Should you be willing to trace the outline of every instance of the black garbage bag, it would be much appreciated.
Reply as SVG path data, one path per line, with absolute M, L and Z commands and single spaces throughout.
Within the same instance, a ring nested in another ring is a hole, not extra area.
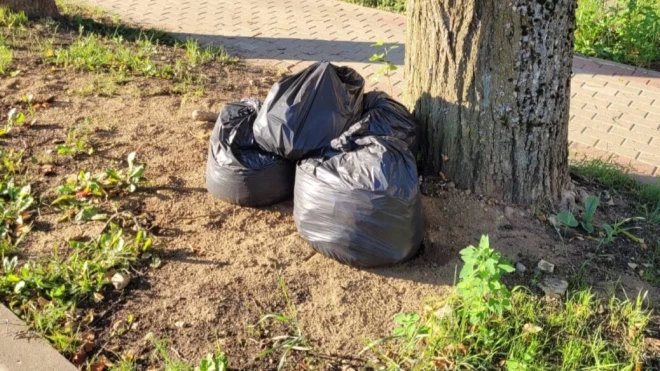
M 417 252 L 423 239 L 423 217 L 416 162 L 404 141 L 390 137 L 366 136 L 352 136 L 348 134 L 333 142 L 332 146 L 322 154 L 302 161 L 297 165 L 294 198 L 294 219 L 300 235 L 318 252 L 346 264 L 359 267 L 372 267 L 389 265 L 407 260 Z
M 246 206 L 262 206 L 272 204 L 290 198 L 293 193 L 295 170 L 295 164 L 275 155 L 261 150 L 255 142 L 253 137 L 252 126 L 256 118 L 261 103 L 254 99 L 248 99 L 241 102 L 226 104 L 219 116 L 210 138 L 209 151 L 207 163 L 206 182 L 207 190 L 216 197 L 231 203 Z
M 338 67 L 328 62 L 319 62 L 294 75 L 283 78 L 272 87 L 259 113 L 253 129 L 256 142 L 265 150 L 279 155 L 289 160 L 296 161 L 310 155 L 328 145 L 332 139 L 336 138 L 352 124 L 358 120 L 362 114 L 364 81 L 363 77 L 349 67 Z
M 384 92 L 372 91 L 364 95 L 364 109 L 363 118 L 368 115 L 371 119 L 369 127 L 369 132 L 375 135 L 391 136 L 402 140 L 406 142 L 416 158 L 419 146 L 420 129 L 414 118 L 407 109 L 407 108 Z

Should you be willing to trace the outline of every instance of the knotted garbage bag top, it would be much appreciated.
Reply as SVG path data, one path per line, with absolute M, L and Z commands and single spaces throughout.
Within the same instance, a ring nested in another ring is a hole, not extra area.
M 296 74 L 283 78 L 272 87 L 260 111 L 253 128 L 255 141 L 265 150 L 279 155 L 290 160 L 296 161 L 309 156 L 327 146 L 332 139 L 336 138 L 352 124 L 359 120 L 362 113 L 364 81 L 363 77 L 349 67 L 338 67 L 328 62 L 318 62 Z

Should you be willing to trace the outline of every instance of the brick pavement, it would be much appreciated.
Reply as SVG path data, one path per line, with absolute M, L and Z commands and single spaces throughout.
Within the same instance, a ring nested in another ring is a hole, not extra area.
M 90 4 L 102 7 L 123 19 L 142 25 L 159 28 L 186 37 L 198 38 L 201 42 L 222 44 L 230 51 L 244 58 L 296 71 L 318 60 L 326 60 L 353 67 L 368 79 L 373 88 L 389 90 L 389 86 L 382 81 L 376 84 L 369 79 L 380 67 L 367 60 L 376 50 L 369 45 L 381 39 L 400 46 L 391 53 L 390 60 L 401 67 L 404 59 L 405 18 L 399 15 L 331 0 L 82 0 Z M 660 73 L 590 58 L 575 57 L 573 68 L 571 111 L 569 138 L 573 150 L 592 156 L 615 155 L 618 162 L 631 166 L 636 173 L 649 176 L 660 176 Z M 393 78 L 394 94 L 398 95 L 401 90 L 403 77 L 400 69 Z

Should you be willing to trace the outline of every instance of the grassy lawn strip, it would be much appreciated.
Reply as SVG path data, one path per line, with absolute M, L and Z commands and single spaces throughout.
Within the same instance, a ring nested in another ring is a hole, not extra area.
M 344 0 L 344 1 L 368 7 L 371 7 L 385 10 L 400 13 L 405 13 L 407 4 L 407 0 Z
M 460 273 L 460 280 L 454 292 L 445 299 L 428 302 L 421 314 L 414 313 L 400 314 L 395 318 L 396 326 L 392 335 L 372 342 L 364 350 L 375 353 L 374 366 L 378 369 L 434 370 L 467 369 L 495 370 L 504 368 L 508 370 L 577 370 L 588 369 L 611 370 L 631 370 L 646 369 L 647 355 L 643 335 L 651 314 L 644 310 L 644 296 L 630 301 L 613 298 L 603 303 L 587 288 L 576 288 L 562 300 L 538 297 L 523 287 L 517 287 L 510 291 L 499 281 L 500 275 L 515 270 L 489 247 L 487 236 L 483 237 L 478 247 L 468 247 L 460 253 L 465 264 Z
M 589 181 L 606 187 L 615 192 L 631 195 L 636 199 L 648 213 L 646 215 L 648 220 L 660 223 L 660 190 L 660 179 L 653 182 L 640 182 L 631 177 L 628 169 L 608 159 L 586 159 L 572 162 L 571 167 L 572 173 Z
M 576 14 L 575 51 L 581 54 L 652 69 L 660 69 L 660 3 L 656 0 L 622 0 L 614 1 L 592 0 L 579 0 Z M 343 0 L 347 2 L 399 13 L 406 13 L 406 0 Z

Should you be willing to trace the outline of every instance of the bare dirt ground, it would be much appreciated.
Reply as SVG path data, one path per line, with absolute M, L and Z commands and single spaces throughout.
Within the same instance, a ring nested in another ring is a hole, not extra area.
M 106 222 L 57 222 L 62 213 L 46 206 L 53 189 L 81 170 L 96 172 L 121 163 L 131 151 L 137 151 L 138 160 L 147 164 L 148 185 L 117 202 L 118 208 L 131 210 L 147 220 L 158 246 L 156 252 L 164 263 L 158 268 L 144 268 L 123 294 L 115 296 L 97 324 L 99 351 L 145 358 L 152 346 L 144 338 L 150 333 L 158 339 L 168 339 L 173 353 L 191 362 L 220 347 L 228 354 L 231 366 L 240 369 L 275 369 L 278 355 L 254 360 L 284 328 L 252 328 L 264 314 L 282 312 L 287 308 L 284 286 L 302 330 L 319 353 L 331 356 L 330 364 L 336 364 L 341 357 L 355 357 L 369 340 L 390 334 L 395 313 L 420 310 L 425 299 L 445 294 L 452 285 L 459 265 L 459 250 L 477 242 L 482 234 L 490 235 L 491 244 L 514 262 L 521 262 L 529 268 L 525 274 L 513 273 L 509 282 L 528 285 L 535 291 L 533 268 L 541 258 L 555 264 L 558 276 L 573 277 L 587 259 L 584 276 L 605 291 L 608 287 L 623 288 L 629 296 L 647 289 L 651 305 L 659 302 L 660 290 L 643 281 L 628 264 L 634 256 L 640 264 L 646 255 L 639 246 L 621 237 L 604 250 L 598 250 L 596 241 L 567 236 L 562 240 L 554 228 L 540 221 L 535 210 L 514 208 L 449 187 L 433 178 L 426 179 L 423 188 L 426 238 L 422 252 L 410 262 L 389 268 L 357 270 L 316 254 L 297 234 L 292 215 L 292 200 L 271 207 L 254 209 L 239 207 L 214 199 L 205 189 L 207 139 L 213 125 L 191 121 L 190 112 L 198 108 L 219 111 L 225 103 L 253 95 L 263 99 L 278 73 L 266 67 L 243 64 L 208 67 L 218 80 L 207 87 L 202 97 L 170 93 L 170 81 L 135 77 L 108 96 L 84 95 L 80 93 L 101 75 L 63 70 L 37 61 L 25 50 L 14 55 L 22 71 L 18 76 L 0 78 L 0 110 L 5 114 L 10 107 L 21 105 L 21 96 L 54 97 L 48 108 L 37 109 L 35 124 L 19 128 L 0 142 L 1 147 L 23 149 L 34 160 L 28 169 L 35 180 L 33 185 L 43 196 L 44 205 L 24 246 L 21 260 L 37 259 L 73 237 L 97 235 Z M 65 139 L 69 128 L 81 124 L 89 128 L 88 139 L 96 153 L 72 158 L 53 155 L 55 143 Z M 616 196 L 616 205 L 602 208 L 598 217 L 611 221 L 634 212 L 632 206 Z M 133 315 L 136 323 L 129 331 L 117 331 Z M 54 164 L 53 175 L 43 174 L 43 164 Z

